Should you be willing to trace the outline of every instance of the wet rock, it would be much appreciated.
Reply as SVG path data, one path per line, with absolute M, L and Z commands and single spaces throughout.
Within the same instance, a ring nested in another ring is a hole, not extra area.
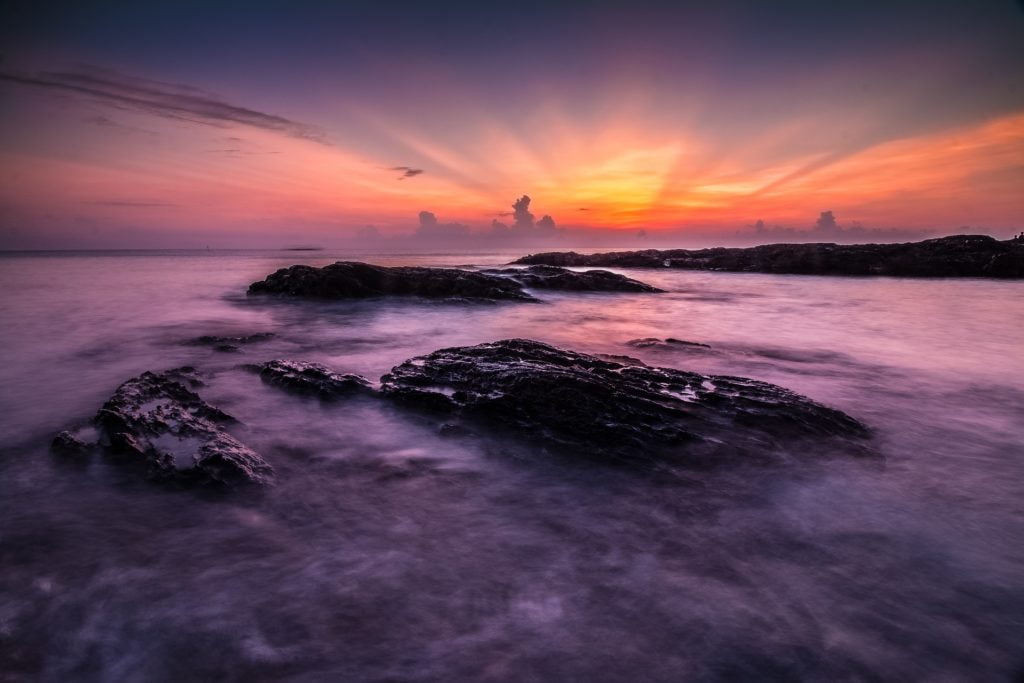
M 352 395 L 356 393 L 372 391 L 370 382 L 359 375 L 336 373 L 321 365 L 303 361 L 281 360 L 274 360 L 253 367 L 265 383 L 296 393 L 331 400 Z
M 627 355 L 615 354 L 594 354 L 599 358 L 619 363 L 625 365 L 629 365 L 646 366 L 647 364 L 636 358 Z
M 95 446 L 95 443 L 87 443 L 70 431 L 65 430 L 59 433 L 52 441 L 50 447 L 51 452 L 64 457 L 73 458 L 81 458 L 88 455 Z
M 317 299 L 337 299 L 391 296 L 415 296 L 429 298 L 493 301 L 510 301 L 533 302 L 538 300 L 523 291 L 521 284 L 506 277 L 459 269 L 412 267 L 384 267 L 355 262 L 339 262 L 320 268 L 298 265 L 279 270 L 249 287 L 249 294 L 274 294 Z
M 224 352 L 236 352 L 240 351 L 240 346 L 255 343 L 266 341 L 274 337 L 274 333 L 264 332 L 266 333 L 256 333 L 248 335 L 232 336 L 204 335 L 190 340 L 189 344 L 193 345 L 208 346 L 217 351 Z
M 909 243 L 840 245 L 832 243 L 775 244 L 746 248 L 731 248 L 648 250 L 581 255 L 575 252 L 551 252 L 531 255 L 518 259 L 515 264 L 533 265 L 609 267 L 642 267 L 788 274 L 909 276 L 914 277 L 969 277 L 1024 278 L 1024 241 L 1014 240 L 1000 241 L 986 235 L 959 235 Z
M 635 348 L 649 348 L 664 350 L 684 348 L 705 349 L 711 349 L 710 345 L 701 343 L 671 338 L 667 338 L 663 340 L 658 338 L 649 337 L 630 340 L 626 344 Z
M 438 434 L 443 437 L 454 438 L 470 436 L 475 433 L 464 425 L 455 423 L 443 423 L 438 429 Z
M 229 415 L 204 401 L 185 384 L 201 384 L 190 367 L 159 374 L 146 372 L 123 383 L 102 407 L 93 422 L 98 432 L 98 442 L 110 455 L 127 464 L 136 463 L 145 465 L 149 478 L 189 485 L 232 485 L 242 483 L 267 483 L 273 469 L 258 455 L 225 432 L 220 425 L 234 420 Z M 53 442 L 61 448 L 79 449 L 80 440 L 63 431 Z
M 601 461 L 704 466 L 734 458 L 757 459 L 785 440 L 861 439 L 869 435 L 868 429 L 855 419 L 781 387 L 741 377 L 707 376 L 678 370 L 624 364 L 557 348 L 531 340 L 513 339 L 473 346 L 443 349 L 402 363 L 381 379 L 383 395 L 395 401 L 442 414 L 446 422 L 457 420 L 479 423 L 550 448 Z
M 538 265 L 520 269 L 498 269 L 482 271 L 489 274 L 502 275 L 521 283 L 525 286 L 536 289 L 597 292 L 633 292 L 662 293 L 663 290 L 622 275 L 603 270 L 594 270 L 579 272 L 554 266 Z

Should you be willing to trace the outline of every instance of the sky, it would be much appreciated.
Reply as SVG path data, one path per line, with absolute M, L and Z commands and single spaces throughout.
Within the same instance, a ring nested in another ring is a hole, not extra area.
M 1024 4 L 1010 0 L 862 2 L 472 2 L 57 2 L 9 0 L 0 6 L 0 249 L 330 246 L 350 244 L 622 243 L 838 238 L 897 238 L 955 233 L 965 228 L 1006 238 L 1024 225 Z

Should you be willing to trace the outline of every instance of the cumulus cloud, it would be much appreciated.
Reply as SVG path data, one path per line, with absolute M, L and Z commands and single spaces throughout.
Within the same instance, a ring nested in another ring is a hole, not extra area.
M 790 242 L 803 242 L 827 240 L 845 243 L 855 243 L 867 240 L 891 242 L 901 240 L 918 240 L 933 236 L 935 232 L 927 230 L 894 229 L 884 228 L 866 228 L 855 220 L 847 225 L 840 224 L 833 210 L 821 211 L 812 228 L 796 228 L 779 225 L 768 226 L 763 219 L 758 219 L 754 224 L 746 226 L 752 231 L 745 234 L 752 235 L 760 243 L 783 241 Z M 743 238 L 743 233 L 738 232 L 735 236 Z
M 815 230 L 829 233 L 836 232 L 840 229 L 832 210 L 827 211 L 822 211 L 815 224 Z
M 468 226 L 455 222 L 441 224 L 435 214 L 429 211 L 421 211 L 418 216 L 419 220 L 419 225 L 415 233 L 416 237 L 435 238 L 443 237 L 447 238 L 464 236 L 469 234 L 470 230 Z
M 528 243 L 532 241 L 545 242 L 563 235 L 563 231 L 558 228 L 550 215 L 545 215 L 538 221 L 530 210 L 531 198 L 527 195 L 523 195 L 512 203 L 513 212 L 500 212 L 497 216 L 511 216 L 514 220 L 513 224 L 509 225 L 497 219 L 492 220 L 488 229 L 474 231 L 468 226 L 458 223 L 440 223 L 435 214 L 429 211 L 420 211 L 419 216 L 419 226 L 413 235 L 418 238 L 428 238 L 434 241 L 458 237 L 463 242 L 467 239 L 479 241 L 495 241 L 507 243 Z
M 329 144 L 322 131 L 312 126 L 280 116 L 228 103 L 191 86 L 131 77 L 106 70 L 84 68 L 74 71 L 49 71 L 26 74 L 0 71 L 0 81 L 48 90 L 79 97 L 120 110 L 140 112 L 170 119 L 215 126 L 243 125 L 279 133 L 291 137 L 309 140 L 323 144 Z M 99 126 L 106 124 L 96 121 Z
M 403 172 L 398 178 L 398 180 L 403 180 L 407 178 L 412 178 L 425 172 L 423 169 L 419 169 L 406 166 L 397 166 L 393 167 L 390 167 L 389 170 Z
M 524 195 L 513 203 L 514 228 L 521 230 L 531 230 L 534 226 L 534 216 L 529 210 L 531 199 L 528 195 Z

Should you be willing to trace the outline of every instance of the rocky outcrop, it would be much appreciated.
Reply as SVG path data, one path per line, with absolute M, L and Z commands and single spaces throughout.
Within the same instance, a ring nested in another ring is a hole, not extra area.
M 226 336 L 214 335 L 205 335 L 192 339 L 188 343 L 192 345 L 203 346 L 208 346 L 217 351 L 224 352 L 236 352 L 240 350 L 240 346 L 266 341 L 274 337 L 274 333 L 264 332 L 266 333 L 256 333 L 248 335 Z
M 522 290 L 522 284 L 506 277 L 459 269 L 412 267 L 384 267 L 355 262 L 338 262 L 321 268 L 299 265 L 281 269 L 249 287 L 249 294 L 273 294 L 316 299 L 339 299 L 393 296 L 415 296 L 436 299 L 455 299 L 471 301 L 508 301 L 533 302 L 538 301 Z
M 332 400 L 371 390 L 369 381 L 358 375 L 336 373 L 321 365 L 309 362 L 286 360 L 273 360 L 259 365 L 251 366 L 264 382 L 291 392 L 327 400 Z
M 93 420 L 96 442 L 89 442 L 70 432 L 63 432 L 55 438 L 51 448 L 64 455 L 80 455 L 89 450 L 101 450 L 125 464 L 144 465 L 150 478 L 189 485 L 228 486 L 243 483 L 267 483 L 273 469 L 258 455 L 224 431 L 221 425 L 233 421 L 232 417 L 204 401 L 186 384 L 194 386 L 199 384 L 191 368 L 182 368 L 160 374 L 146 372 L 121 384 Z
M 658 288 L 622 275 L 603 270 L 593 270 L 580 272 L 554 266 L 537 265 L 521 269 L 497 269 L 481 271 L 485 273 L 504 276 L 519 282 L 528 288 L 584 292 L 627 292 L 660 293 L 664 291 Z
M 601 461 L 704 466 L 734 457 L 757 458 L 781 440 L 809 438 L 861 438 L 869 435 L 866 427 L 851 417 L 778 386 L 740 377 L 708 376 L 678 370 L 623 363 L 564 350 L 531 340 L 512 339 L 474 346 L 443 349 L 399 364 L 380 380 L 383 395 L 399 403 L 438 413 L 446 424 L 476 423 L 564 452 Z
M 513 263 L 528 265 L 538 264 L 579 267 L 647 267 L 761 273 L 867 276 L 960 277 L 1024 278 L 1024 240 L 1000 241 L 984 235 L 960 235 L 910 243 L 841 245 L 830 243 L 796 244 L 775 244 L 746 248 L 725 248 L 628 251 L 584 255 L 573 252 L 552 252 L 530 255 L 519 259 Z
M 702 343 L 671 338 L 667 338 L 663 340 L 659 338 L 648 337 L 635 339 L 626 342 L 627 345 L 637 348 L 664 350 L 693 349 L 711 349 L 710 345 Z

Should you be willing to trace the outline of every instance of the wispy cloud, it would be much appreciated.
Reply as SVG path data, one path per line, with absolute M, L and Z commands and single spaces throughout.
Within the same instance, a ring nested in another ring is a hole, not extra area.
M 414 168 L 407 166 L 396 166 L 394 167 L 390 167 L 389 170 L 402 172 L 402 175 L 397 179 L 401 180 L 414 177 L 424 173 L 425 171 L 421 169 Z
M 164 202 L 130 201 L 131 200 L 98 200 L 94 201 L 86 201 L 85 204 L 96 206 L 114 207 L 121 208 L 143 208 L 166 207 L 174 207 L 179 205 L 174 203 Z
M 315 127 L 280 116 L 226 103 L 209 94 L 189 86 L 130 77 L 104 70 L 83 69 L 78 71 L 51 71 L 26 74 L 0 71 L 0 81 L 41 88 L 85 98 L 117 109 L 141 112 L 165 118 L 220 127 L 234 125 L 242 125 L 275 132 L 328 145 L 324 133 Z
M 276 150 L 256 151 L 258 150 L 246 150 L 238 148 L 223 148 L 219 149 L 211 149 L 205 150 L 207 153 L 222 154 L 229 156 L 235 156 L 239 157 L 246 156 L 280 154 L 280 152 Z
M 106 116 L 101 115 L 86 116 L 82 120 L 86 123 L 105 128 L 109 128 L 132 133 L 139 133 L 154 137 L 160 136 L 158 132 L 123 124 Z

